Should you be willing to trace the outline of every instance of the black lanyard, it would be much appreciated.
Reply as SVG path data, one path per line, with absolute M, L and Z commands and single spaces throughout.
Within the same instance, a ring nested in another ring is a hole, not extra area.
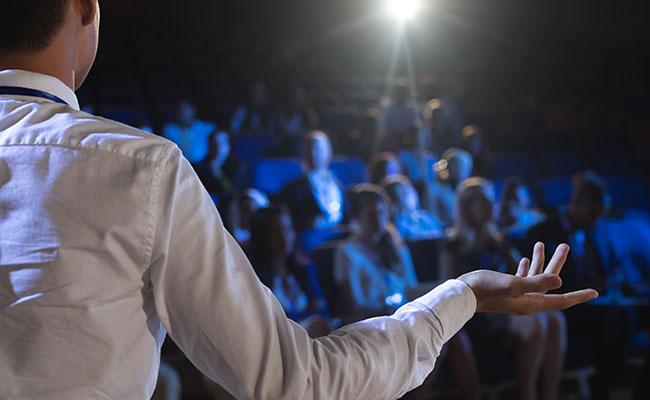
M 49 93 L 34 89 L 20 87 L 0 86 L 0 95 L 14 95 L 23 96 L 38 97 L 53 101 L 65 105 L 69 105 L 66 101 L 56 96 Z

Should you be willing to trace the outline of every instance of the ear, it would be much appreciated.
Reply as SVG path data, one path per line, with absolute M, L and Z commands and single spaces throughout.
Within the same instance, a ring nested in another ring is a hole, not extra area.
M 82 25 L 85 27 L 91 24 L 95 21 L 97 14 L 99 11 L 98 0 L 78 0 L 80 4 L 80 8 L 82 21 Z

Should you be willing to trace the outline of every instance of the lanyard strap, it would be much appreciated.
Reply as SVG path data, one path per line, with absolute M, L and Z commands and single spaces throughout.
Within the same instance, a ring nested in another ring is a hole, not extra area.
M 53 101 L 65 105 L 69 105 L 66 101 L 56 96 L 49 93 L 34 89 L 20 87 L 0 86 L 0 95 L 14 95 L 23 96 L 38 97 Z

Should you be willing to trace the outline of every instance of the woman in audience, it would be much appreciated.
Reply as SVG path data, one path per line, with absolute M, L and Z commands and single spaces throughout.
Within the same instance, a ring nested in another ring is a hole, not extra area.
M 389 207 L 385 192 L 378 186 L 370 184 L 361 184 L 354 188 L 351 199 L 353 217 L 358 229 L 354 235 L 342 243 L 337 249 L 335 254 L 334 277 L 341 290 L 342 304 L 349 305 L 345 315 L 339 317 L 348 322 L 392 312 L 406 301 L 410 290 L 418 284 L 410 254 L 389 221 Z
M 288 316 L 305 327 L 313 337 L 327 335 L 331 329 L 331 325 L 328 319 L 329 310 L 314 269 L 305 259 L 301 259 L 296 250 L 296 235 L 288 209 L 284 205 L 273 205 L 259 210 L 253 216 L 251 222 L 251 235 L 249 249 L 250 260 L 260 279 L 265 285 L 271 289 L 283 307 Z
M 562 313 L 549 312 L 530 316 L 513 317 L 488 314 L 480 314 L 477 319 L 467 325 L 467 331 L 474 341 L 487 343 L 491 346 L 498 342 L 508 345 L 514 344 L 517 348 L 517 378 L 519 386 L 519 395 L 521 399 L 536 399 L 538 374 L 543 371 L 542 393 L 544 399 L 553 399 L 557 397 L 566 347 L 566 324 Z M 453 278 L 478 267 L 514 272 L 517 268 L 518 252 L 510 246 L 496 230 L 493 220 L 493 188 L 490 182 L 481 178 L 469 178 L 461 183 L 457 190 L 457 212 L 453 232 L 442 248 L 439 265 L 441 276 L 445 278 Z M 472 348 L 468 343 L 450 352 L 449 356 L 452 361 L 473 359 Z M 536 246 L 536 255 L 543 253 L 543 247 Z
M 373 156 L 370 162 L 370 182 L 373 184 L 379 185 L 383 179 L 391 175 L 401 173 L 401 168 L 397 158 L 392 152 L 382 152 Z
M 343 221 L 346 204 L 346 197 L 341 184 L 329 168 L 332 156 L 332 149 L 328 136 L 320 131 L 312 131 L 306 141 L 304 155 L 306 173 L 303 176 L 287 184 L 283 189 L 281 197 L 292 211 L 297 230 L 302 231 L 312 229 L 329 229 L 337 226 Z
M 196 172 L 208 192 L 212 196 L 215 203 L 221 212 L 225 211 L 227 204 L 234 192 L 240 185 L 244 172 L 244 167 L 232 155 L 230 151 L 230 140 L 227 132 L 223 131 L 215 131 L 208 138 L 208 154 L 202 161 L 195 165 Z
M 232 200 L 229 205 L 229 210 L 228 217 L 225 221 L 225 226 L 242 248 L 246 249 L 251 236 L 250 231 L 250 221 L 252 216 L 258 209 L 267 207 L 269 204 L 269 199 L 265 194 L 256 189 L 248 188 L 235 193 Z
M 382 181 L 382 185 L 390 197 L 391 203 L 391 218 L 400 236 L 405 240 L 438 237 L 442 235 L 442 223 L 426 210 L 420 209 L 418 194 L 408 178 L 403 175 L 398 174 L 387 177 Z
M 435 166 L 435 181 L 429 181 L 423 188 L 421 195 L 421 201 L 422 207 L 441 220 L 445 228 L 453 225 L 455 204 L 455 189 L 458 184 L 470 176 L 473 166 L 473 161 L 471 155 L 462 149 L 452 148 L 444 152 L 440 161 Z
M 501 231 L 505 233 L 519 234 L 523 235 L 532 226 L 542 221 L 546 218 L 544 214 L 538 210 L 533 208 L 530 192 L 524 182 L 516 176 L 511 176 L 505 182 L 501 194 L 499 203 L 500 207 L 498 221 L 498 226 Z

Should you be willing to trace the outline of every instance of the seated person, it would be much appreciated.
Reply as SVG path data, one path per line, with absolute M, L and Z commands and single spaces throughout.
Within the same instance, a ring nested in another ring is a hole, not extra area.
M 532 207 L 531 193 L 525 183 L 519 178 L 515 176 L 511 176 L 504 183 L 499 202 L 500 207 L 498 221 L 498 227 L 501 232 L 506 233 L 512 233 L 516 235 L 520 233 L 524 233 L 532 226 L 542 221 L 546 218 L 545 214 L 538 210 Z
M 247 188 L 236 192 L 233 197 L 228 206 L 228 212 L 224 222 L 227 229 L 232 235 L 242 248 L 247 249 L 250 238 L 250 221 L 253 214 L 259 209 L 269 206 L 269 200 L 267 196 L 259 190 L 251 188 Z
M 369 166 L 370 176 L 370 183 L 377 185 L 379 185 L 383 179 L 391 175 L 397 174 L 401 174 L 401 167 L 398 159 L 392 152 L 383 152 L 377 154 L 371 158 Z
M 217 129 L 216 125 L 210 122 L 203 121 L 196 118 L 196 109 L 193 103 L 187 99 L 183 99 L 177 104 L 176 121 L 171 123 L 166 124 L 163 128 L 163 136 L 176 143 L 181 150 L 184 156 L 192 163 L 197 163 L 204 159 L 208 153 L 208 137 Z
M 472 176 L 479 176 L 488 178 L 492 177 L 493 173 L 492 169 L 493 159 L 492 155 L 488 148 L 481 128 L 476 125 L 466 125 L 462 131 L 462 142 L 461 147 L 471 155 L 473 160 L 473 167 Z
M 410 90 L 407 78 L 400 78 L 394 88 L 394 92 L 390 103 L 381 109 L 378 124 L 378 129 L 382 144 L 380 146 L 380 150 L 391 151 L 397 151 L 401 146 L 401 138 L 412 129 L 419 115 L 418 108 L 410 100 Z
M 455 189 L 458 184 L 469 177 L 473 167 L 473 163 L 471 155 L 467 152 L 461 149 L 451 148 L 443 153 L 441 159 L 435 166 L 435 180 L 427 182 L 422 188 L 421 196 L 420 200 L 423 208 L 427 210 L 442 221 L 444 228 L 453 226 L 455 205 Z
M 567 261 L 563 275 L 564 287 L 570 288 L 582 284 L 588 284 L 605 295 L 607 277 L 606 269 L 593 236 L 593 228 L 605 212 L 607 191 L 605 182 L 596 174 L 592 172 L 583 172 L 575 175 L 572 180 L 572 193 L 570 203 L 566 206 L 560 207 L 557 212 L 549 216 L 546 220 L 531 227 L 527 234 L 528 242 L 543 241 L 549 248 L 560 243 L 567 243 L 572 247 L 571 256 Z
M 606 210 L 607 191 L 605 182 L 596 174 L 590 171 L 576 174 L 572 180 L 572 191 L 570 203 L 560 209 L 546 220 L 530 228 L 527 234 L 527 241 L 531 243 L 535 240 L 544 241 L 549 248 L 561 242 L 568 243 L 571 248 L 571 254 L 566 261 L 562 275 L 563 286 L 570 289 L 585 284 L 591 285 L 603 294 L 607 295 L 609 271 L 609 266 L 605 264 L 594 237 L 594 227 Z M 634 310 L 621 307 L 600 307 L 596 309 L 584 308 L 566 312 L 568 324 L 571 334 L 570 349 L 582 358 L 597 356 L 592 360 L 596 365 L 596 374 L 592 391 L 596 398 L 609 398 L 612 383 L 619 377 L 624 369 L 627 342 L 634 335 Z
M 247 104 L 239 105 L 235 111 L 230 123 L 230 131 L 234 134 L 248 133 L 274 135 L 276 134 L 277 126 L 276 110 L 274 110 L 268 98 L 267 87 L 263 81 L 258 81 L 251 85 Z
M 403 175 L 398 174 L 389 176 L 382 181 L 382 186 L 389 196 L 391 201 L 391 218 L 398 232 L 403 239 L 408 240 L 438 237 L 442 235 L 442 223 L 426 210 L 420 209 L 418 195 L 415 189 L 407 177 Z
M 208 139 L 208 154 L 202 161 L 195 165 L 195 169 L 201 181 L 210 195 L 215 199 L 220 211 L 224 210 L 223 205 L 225 205 L 234 191 L 239 185 L 243 174 L 242 165 L 233 158 L 230 152 L 230 140 L 228 134 L 224 131 L 216 131 L 211 134 Z
M 283 307 L 288 317 L 298 322 L 309 331 L 311 336 L 322 336 L 328 334 L 331 329 L 331 325 L 327 319 L 329 313 L 327 303 L 318 281 L 315 269 L 305 259 L 300 257 L 296 250 L 296 234 L 294 230 L 289 211 L 285 206 L 272 204 L 268 207 L 260 209 L 253 215 L 250 226 L 251 234 L 248 253 L 252 265 L 263 284 L 270 288 Z
M 566 323 L 561 313 L 548 312 L 530 316 L 519 316 L 515 317 L 492 314 L 485 314 L 468 325 L 466 331 L 472 340 L 488 341 L 489 345 L 500 342 L 505 345 L 513 343 L 517 346 L 516 367 L 519 395 L 521 399 L 536 399 L 538 375 L 543 372 L 542 390 L 543 398 L 552 399 L 557 397 L 566 347 Z M 518 251 L 511 247 L 497 231 L 493 219 L 494 194 L 492 184 L 483 178 L 469 178 L 461 183 L 457 190 L 457 212 L 452 233 L 441 249 L 439 268 L 443 279 L 458 275 L 477 267 L 495 269 L 503 272 L 517 270 Z M 473 352 L 470 345 L 450 347 L 450 361 L 456 365 L 455 371 L 466 370 L 465 374 L 476 370 Z M 531 265 L 536 266 L 543 253 L 543 246 L 538 245 Z M 476 385 L 480 381 L 474 376 L 471 380 Z M 463 363 L 467 364 L 463 369 L 457 366 Z M 464 375 L 463 379 L 470 379 Z
M 297 231 L 311 229 L 329 229 L 337 226 L 343 221 L 346 201 L 345 194 L 340 182 L 329 168 L 332 155 L 331 145 L 328 137 L 325 133 L 318 131 L 313 131 L 306 140 L 304 153 L 306 166 L 306 171 L 304 175 L 286 185 L 283 189 L 281 196 L 282 200 L 292 211 Z
M 400 306 L 407 300 L 408 290 L 418 284 L 409 250 L 402 242 L 389 221 L 388 201 L 384 192 L 380 187 L 370 184 L 362 184 L 355 187 L 351 196 L 352 214 L 358 229 L 350 238 L 342 242 L 336 250 L 334 266 L 334 278 L 340 288 L 343 304 L 349 305 L 344 315 L 339 315 L 346 322 L 388 313 Z

